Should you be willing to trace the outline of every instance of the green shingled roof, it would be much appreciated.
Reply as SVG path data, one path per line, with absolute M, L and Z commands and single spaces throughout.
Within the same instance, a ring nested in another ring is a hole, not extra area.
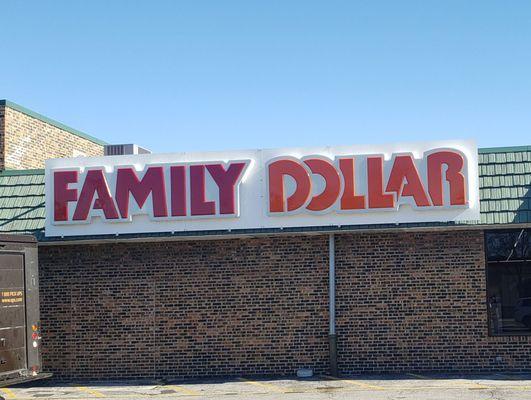
M 481 218 L 481 224 L 506 224 L 531 223 L 531 146 L 479 149 L 479 175 Z M 21 234 L 33 234 L 40 240 L 44 239 L 44 221 L 45 217 L 44 202 L 44 170 L 9 170 L 0 172 L 0 233 Z
M 531 146 L 521 146 L 523 147 L 479 149 L 479 176 L 481 216 L 481 224 L 490 224 L 531 223 Z
M 44 228 L 45 211 L 44 204 L 44 170 L 19 170 L 15 171 L 6 171 L 0 172 L 0 233 L 19 234 L 32 234 L 39 238 L 43 236 Z

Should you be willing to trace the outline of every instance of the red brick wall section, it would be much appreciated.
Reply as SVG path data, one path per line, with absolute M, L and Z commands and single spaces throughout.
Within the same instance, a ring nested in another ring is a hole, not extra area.
M 342 373 L 438 371 L 531 370 L 531 337 L 489 337 L 487 324 L 484 237 L 482 231 L 431 233 L 399 233 L 340 235 L 336 237 L 337 283 L 337 323 L 339 366 Z
M 292 374 L 300 367 L 314 367 L 317 373 L 327 372 L 328 362 L 328 258 L 327 235 L 199 241 L 40 247 L 41 304 L 44 366 L 60 378 L 181 378 L 202 376 Z M 487 326 L 483 232 L 477 231 L 441 231 L 432 233 L 410 232 L 341 234 L 336 236 L 337 294 L 337 323 L 339 367 L 341 373 L 387 372 L 531 370 L 531 337 L 488 337 Z
M 43 331 L 43 358 L 45 369 L 55 374 L 57 378 L 181 378 L 198 376 L 292 374 L 300 367 L 313 367 L 319 372 L 325 372 L 328 361 L 327 319 L 328 259 L 326 236 L 149 243 L 40 247 L 41 316 Z

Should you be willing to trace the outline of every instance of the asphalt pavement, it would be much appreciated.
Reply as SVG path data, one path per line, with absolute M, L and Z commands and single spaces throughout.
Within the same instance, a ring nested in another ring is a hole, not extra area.
M 175 399 L 242 400 L 253 399 L 328 400 L 333 399 L 386 400 L 397 399 L 440 400 L 457 399 L 462 400 L 531 399 L 531 374 L 500 374 L 483 375 L 432 375 L 416 374 L 364 376 L 352 376 L 337 378 L 322 376 L 306 379 L 289 378 L 275 379 L 259 379 L 248 377 L 212 380 L 182 381 L 169 382 L 157 381 L 144 381 L 66 382 L 42 381 L 0 389 L 0 395 L 6 399 L 30 400 L 45 399 L 108 399 L 112 400 L 131 399 Z

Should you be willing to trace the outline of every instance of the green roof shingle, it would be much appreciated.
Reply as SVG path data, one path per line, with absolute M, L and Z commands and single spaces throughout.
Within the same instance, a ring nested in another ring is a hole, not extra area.
M 520 147 L 479 149 L 479 175 L 481 219 L 480 224 L 504 224 L 531 223 L 531 145 Z M 0 233 L 19 234 L 33 234 L 40 240 L 44 239 L 44 222 L 45 218 L 44 197 L 44 170 L 8 171 L 0 171 Z
M 0 233 L 19 234 L 32 234 L 39 238 L 43 237 L 44 229 L 45 210 L 44 203 L 44 170 L 28 170 L 24 171 L 6 171 L 0 172 Z
M 496 224 L 531 223 L 531 146 L 520 146 L 522 147 L 480 149 L 478 161 L 479 165 L 481 214 L 481 224 Z

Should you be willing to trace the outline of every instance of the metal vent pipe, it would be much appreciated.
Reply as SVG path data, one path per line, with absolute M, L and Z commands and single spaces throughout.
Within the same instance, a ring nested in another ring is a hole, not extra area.
M 337 338 L 336 334 L 335 307 L 335 255 L 335 238 L 334 234 L 329 234 L 329 360 L 330 374 L 335 377 L 338 376 L 337 359 Z

